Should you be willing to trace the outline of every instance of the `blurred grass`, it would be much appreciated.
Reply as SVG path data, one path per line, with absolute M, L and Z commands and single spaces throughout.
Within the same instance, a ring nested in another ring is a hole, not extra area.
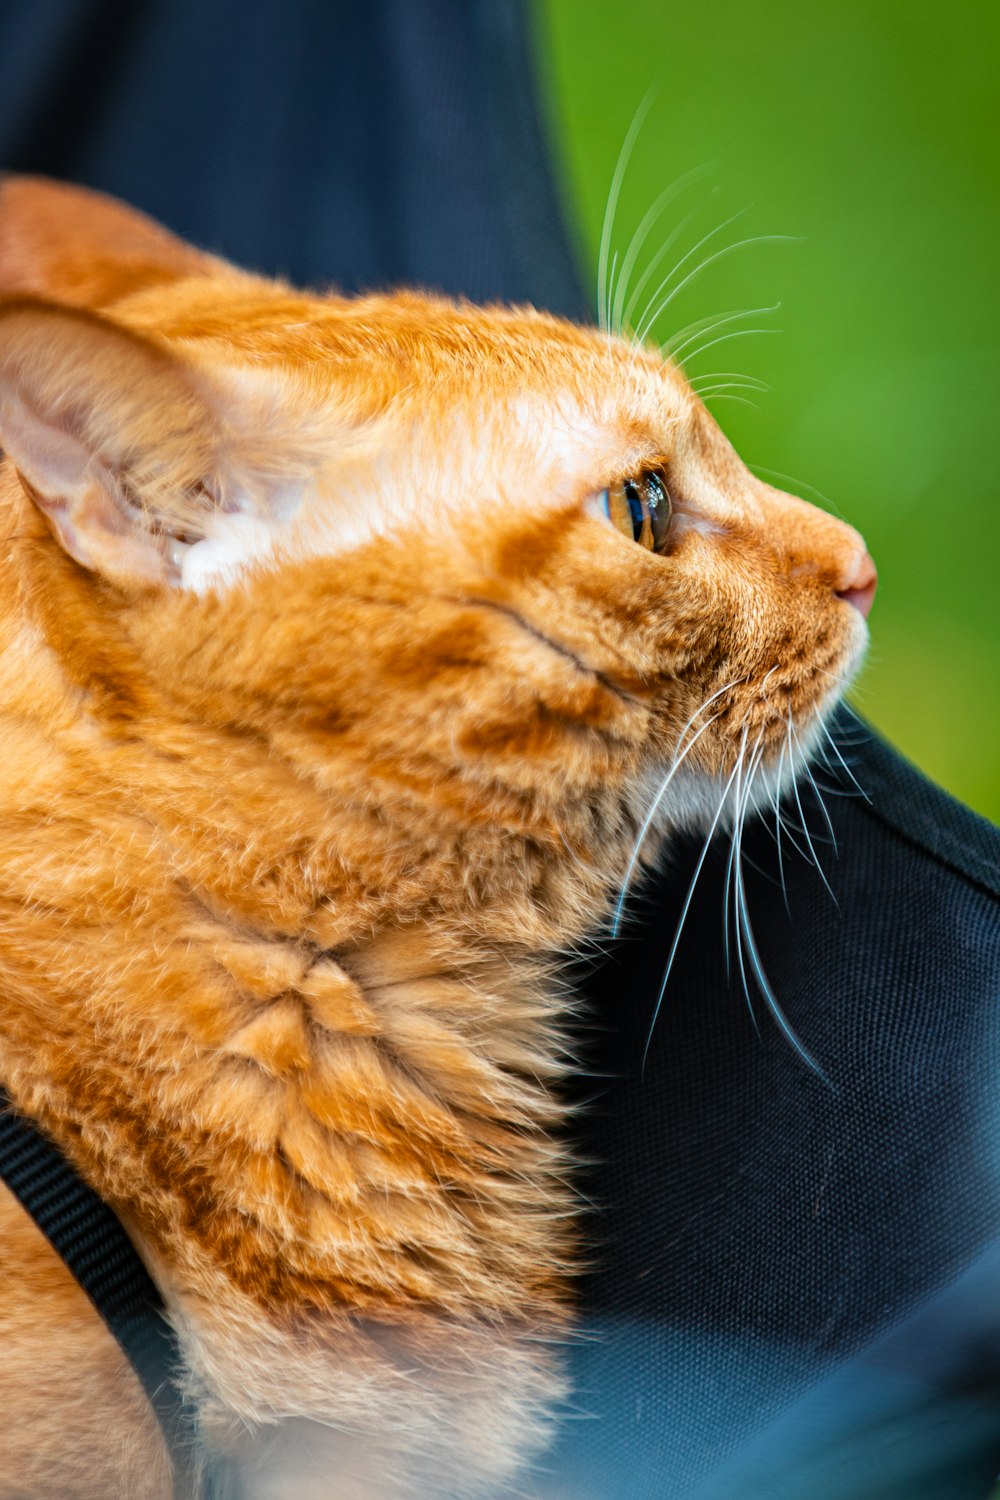
M 638 222 L 663 189 L 696 166 L 708 171 L 669 206 L 632 274 L 632 284 L 668 233 L 695 211 L 651 282 L 651 290 L 679 257 L 731 214 L 748 211 L 684 264 L 748 235 L 781 233 L 803 238 L 748 246 L 722 258 L 693 279 L 655 326 L 661 340 L 706 314 L 782 303 L 780 311 L 747 324 L 781 329 L 781 335 L 742 336 L 705 351 L 688 373 L 745 372 L 773 387 L 751 407 L 720 398 L 709 404 L 748 463 L 790 476 L 773 481 L 823 502 L 863 530 L 881 571 L 869 661 L 853 695 L 861 711 L 933 778 L 986 815 L 1000 820 L 1000 454 L 1000 294 L 1000 114 L 996 105 L 1000 9 L 993 0 L 969 0 L 945 11 L 922 0 L 850 0 L 818 9 L 790 0 L 719 0 L 700 8 L 656 0 L 540 0 L 539 27 L 557 135 L 594 281 L 605 202 L 619 150 L 648 88 L 657 88 L 624 177 L 613 242 L 621 261 Z

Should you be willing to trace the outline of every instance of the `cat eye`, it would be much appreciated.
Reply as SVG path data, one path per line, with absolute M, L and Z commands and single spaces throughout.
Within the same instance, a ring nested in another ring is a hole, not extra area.
M 608 521 L 625 536 L 647 550 L 660 551 L 666 542 L 671 516 L 671 502 L 665 479 L 661 471 L 650 469 L 610 485 L 595 497 L 595 511 Z

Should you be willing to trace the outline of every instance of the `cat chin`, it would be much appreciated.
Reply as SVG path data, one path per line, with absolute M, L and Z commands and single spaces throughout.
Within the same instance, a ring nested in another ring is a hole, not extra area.
M 816 758 L 828 733 L 826 725 L 840 699 L 840 691 L 833 691 L 819 711 L 813 713 L 804 727 L 791 728 L 784 742 L 755 763 L 748 754 L 741 770 L 735 765 L 715 773 L 684 766 L 675 776 L 668 769 L 646 776 L 638 801 L 638 819 L 652 840 L 659 842 L 674 834 L 695 834 L 707 837 L 717 832 L 726 834 L 759 813 L 772 812 L 804 776 L 809 777 L 808 767 Z
M 285 1327 L 227 1289 L 214 1306 L 189 1304 L 175 1315 L 188 1358 L 190 1395 L 196 1399 L 201 1418 L 205 1466 L 231 1473 L 242 1500 L 354 1500 L 470 1500 L 503 1492 L 551 1440 L 554 1414 L 568 1393 L 554 1346 L 558 1331 L 470 1322 L 412 1313 L 399 1324 L 345 1315 L 310 1329 L 302 1319 Z

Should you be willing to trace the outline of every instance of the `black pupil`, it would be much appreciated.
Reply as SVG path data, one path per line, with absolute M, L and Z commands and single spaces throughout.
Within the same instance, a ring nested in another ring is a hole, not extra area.
M 626 481 L 624 485 L 624 492 L 629 505 L 633 528 L 634 540 L 638 541 L 643 527 L 643 507 L 638 487 L 633 481 Z

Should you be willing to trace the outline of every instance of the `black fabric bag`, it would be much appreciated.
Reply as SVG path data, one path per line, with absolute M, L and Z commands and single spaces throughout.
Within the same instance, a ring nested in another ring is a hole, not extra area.
M 825 771 L 829 824 L 807 786 L 781 845 L 762 823 L 746 836 L 747 899 L 762 963 L 792 1027 L 827 1076 L 805 1065 L 748 979 L 757 1032 L 733 951 L 727 979 L 722 938 L 727 846 L 709 852 L 655 1026 L 662 972 L 701 847 L 682 847 L 630 905 L 631 921 L 607 957 L 579 976 L 591 1000 L 576 1131 L 592 1208 L 586 1223 L 591 1268 L 580 1287 L 581 1338 L 570 1347 L 576 1387 L 557 1442 L 527 1493 L 599 1500 L 983 1500 L 1000 1465 L 1000 834 L 934 788 L 846 711 L 836 726 L 840 754 Z M 524 8 L 510 0 L 383 0 L 245 5 L 234 0 L 8 0 L 0 9 L 0 158 L 7 168 L 67 177 L 114 192 L 199 243 L 259 269 L 348 288 L 408 281 L 483 298 L 524 299 L 571 316 L 587 316 L 546 157 Z M 832 893 L 809 862 L 804 820 Z

